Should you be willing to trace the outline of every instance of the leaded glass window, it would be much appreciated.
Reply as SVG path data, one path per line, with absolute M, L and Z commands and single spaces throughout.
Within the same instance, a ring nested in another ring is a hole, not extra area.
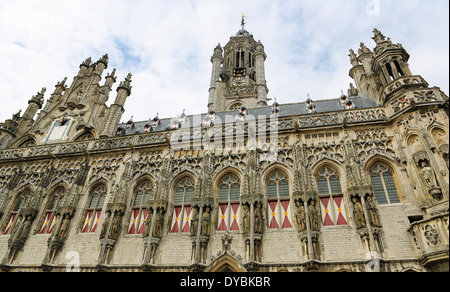
M 400 203 L 400 201 L 397 190 L 392 170 L 385 164 L 381 163 L 377 163 L 372 166 L 370 173 L 371 178 L 376 198 L 379 204 L 387 204 Z
M 239 221 L 240 199 L 240 182 L 237 176 L 231 173 L 224 176 L 219 183 L 219 198 L 218 231 L 225 231 L 229 230 L 234 231 L 239 231 Z
M 344 201 L 344 197 L 341 186 L 340 178 L 338 172 L 333 168 L 329 166 L 323 166 L 318 173 L 316 179 L 320 202 L 322 217 L 322 222 L 324 226 L 343 225 L 348 225 Z

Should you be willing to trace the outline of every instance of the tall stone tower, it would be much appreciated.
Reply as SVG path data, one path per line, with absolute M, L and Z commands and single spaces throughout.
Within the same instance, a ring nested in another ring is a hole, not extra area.
M 263 44 L 259 41 L 255 41 L 252 34 L 245 30 L 245 16 L 242 16 L 241 28 L 234 36 L 230 37 L 230 41 L 222 48 L 219 44 L 215 49 L 211 61 L 213 65 L 208 107 L 211 112 L 213 110 L 218 112 L 238 109 L 243 106 L 247 108 L 263 107 L 267 105 L 267 95 L 269 91 L 267 87 L 265 76 L 265 63 L 266 57 Z
M 372 51 L 363 44 L 365 43 L 361 43 L 357 56 L 353 50 L 350 50 L 350 61 L 353 67 L 350 71 L 350 75 L 355 81 L 359 94 L 365 95 L 374 100 L 379 104 L 384 104 L 397 96 L 401 91 L 420 88 L 427 88 L 428 84 L 421 76 L 412 74 L 408 63 L 410 56 L 401 44 L 393 44 L 390 38 L 386 38 L 378 29 L 374 29 L 374 35 L 373 39 L 377 46 Z

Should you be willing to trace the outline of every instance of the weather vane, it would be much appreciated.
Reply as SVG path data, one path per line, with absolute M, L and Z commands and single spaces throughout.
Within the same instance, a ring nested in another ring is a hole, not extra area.
M 244 27 L 246 23 L 245 22 L 245 18 L 246 18 L 248 17 L 243 14 L 245 13 L 242 13 L 242 23 L 241 21 L 242 30 L 244 30 Z

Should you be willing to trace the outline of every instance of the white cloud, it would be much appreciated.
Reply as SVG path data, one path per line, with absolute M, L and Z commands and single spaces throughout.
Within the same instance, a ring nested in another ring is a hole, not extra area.
M 433 86 L 440 86 L 447 94 L 449 90 L 448 1 L 403 0 L 347 0 L 283 1 L 279 0 L 221 1 L 213 0 L 169 1 L 75 0 L 67 1 L 45 0 L 3 0 L 0 4 L 0 82 L 1 94 L 0 121 L 8 119 L 20 109 L 25 110 L 29 99 L 43 87 L 47 87 L 47 99 L 57 83 L 67 76 L 69 84 L 77 73 L 79 64 L 87 57 L 97 60 L 108 52 L 111 63 L 105 74 L 117 67 L 118 84 L 129 73 L 133 73 L 132 92 L 126 104 L 123 119 L 145 120 L 159 113 L 161 117 L 170 117 L 181 113 L 184 108 L 188 114 L 196 114 L 206 110 L 211 71 L 210 58 L 217 43 L 224 45 L 239 29 L 241 13 L 248 15 L 246 29 L 263 42 L 268 57 L 266 63 L 266 77 L 270 91 L 269 97 L 276 97 L 278 102 L 283 103 L 305 100 L 308 92 L 313 99 L 337 98 L 351 81 L 348 72 L 350 68 L 348 49 L 357 49 L 362 41 L 370 48 L 374 48 L 372 29 L 376 27 L 396 43 L 401 42 L 411 56 L 410 66 L 413 73 L 422 75 Z M 379 15 L 367 14 L 367 5 L 379 1 Z M 110 103 L 116 98 L 114 90 L 110 96 Z

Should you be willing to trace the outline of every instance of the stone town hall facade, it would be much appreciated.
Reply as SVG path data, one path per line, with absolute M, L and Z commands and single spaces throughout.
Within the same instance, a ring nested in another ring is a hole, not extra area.
M 449 271 L 449 100 L 447 95 L 410 70 L 407 51 L 375 29 L 373 39 L 376 47 L 371 50 L 362 43 L 357 52 L 350 50 L 350 76 L 355 80 L 346 94 L 334 99 L 282 104 L 268 98 L 268 85 L 265 78 L 265 54 L 263 44 L 242 28 L 224 47 L 217 45 L 212 56 L 212 74 L 207 113 L 165 119 L 157 117 L 148 121 L 120 123 L 126 100 L 132 92 L 131 73 L 117 85 L 114 104 L 105 105 L 117 79 L 115 69 L 103 75 L 108 66 L 107 54 L 94 63 L 90 58 L 82 63 L 71 85 L 64 79 L 44 103 L 45 88 L 30 99 L 27 109 L 0 124 L 0 271 L 65 271 L 69 267 L 83 271 L 339 271 Z

